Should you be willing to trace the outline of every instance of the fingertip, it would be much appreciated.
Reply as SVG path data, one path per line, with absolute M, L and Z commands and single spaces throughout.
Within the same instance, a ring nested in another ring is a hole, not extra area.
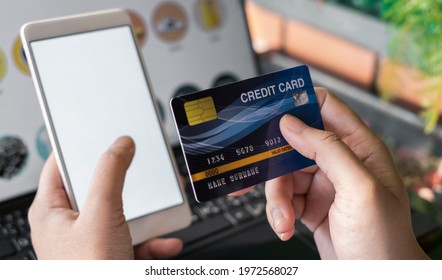
M 154 250 L 158 259 L 165 258 L 169 258 L 178 255 L 183 249 L 184 244 L 182 240 L 177 238 L 171 238 L 167 239 L 159 239 L 157 244 L 154 244 L 153 247 Z
M 135 144 L 133 140 L 130 136 L 122 136 L 118 138 L 114 141 L 114 142 L 110 147 L 110 149 L 124 149 L 130 152 L 133 152 L 135 149 Z
M 120 171 L 124 170 L 124 174 L 131 163 L 134 156 L 135 148 L 135 144 L 131 137 L 127 136 L 121 136 L 114 141 L 107 150 L 101 157 L 95 170 L 103 168 L 108 169 L 108 168 L 112 169 L 115 168 Z M 110 176 L 114 174 L 114 172 L 109 172 Z
M 181 252 L 183 247 L 183 243 L 180 239 L 174 238 L 156 238 L 147 241 L 139 245 L 134 248 L 135 258 L 138 259 L 166 259 L 175 256 Z
M 295 214 L 292 203 L 293 193 L 293 189 L 289 186 L 293 183 L 291 175 L 285 175 L 266 182 L 266 186 L 265 188 L 267 201 L 266 210 L 267 218 L 272 228 L 277 235 L 282 234 L 287 232 L 293 229 L 295 220 Z
M 294 226 L 293 228 L 283 233 L 279 234 L 277 234 L 280 240 L 283 241 L 287 241 L 291 239 L 294 234 L 295 230 Z
M 296 134 L 302 132 L 305 126 L 306 126 L 304 122 L 303 122 L 297 118 L 289 114 L 286 114 L 281 118 L 280 123 L 280 129 L 283 131 L 287 131 L 290 133 Z
M 290 220 L 288 215 L 286 215 L 284 211 L 280 208 L 274 208 L 271 212 L 271 216 L 272 218 L 274 231 L 279 235 L 279 234 L 283 234 L 288 232 L 292 230 L 293 226 L 293 224 Z

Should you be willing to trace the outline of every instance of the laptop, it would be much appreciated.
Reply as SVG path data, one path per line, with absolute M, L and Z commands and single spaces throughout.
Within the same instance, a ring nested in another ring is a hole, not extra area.
M 150 76 L 168 138 L 173 147 L 182 176 L 187 177 L 185 164 L 168 104 L 172 97 L 252 77 L 260 73 L 256 57 L 252 48 L 242 0 L 193 0 L 177 1 L 101 0 L 89 1 L 85 4 L 75 0 L 61 2 L 56 0 L 25 0 L 18 3 L 12 2 L 0 10 L 0 25 L 2 29 L 0 36 L 0 259 L 36 259 L 26 215 L 35 193 L 43 164 L 51 152 L 49 141 L 19 36 L 19 30 L 22 24 L 29 21 L 116 7 L 129 8 L 137 37 L 137 41 L 144 56 L 147 69 Z M 286 258 L 317 259 L 318 255 L 308 231 L 283 246 L 269 227 L 265 215 L 265 204 L 264 187 L 261 185 L 242 197 L 226 197 L 200 204 L 196 202 L 189 188 L 188 194 L 193 214 L 193 223 L 189 228 L 169 235 L 181 238 L 186 245 L 177 259 L 251 259 Z M 270 249 L 276 253 L 270 257 L 267 253 Z M 292 252 L 298 252 L 296 257 Z

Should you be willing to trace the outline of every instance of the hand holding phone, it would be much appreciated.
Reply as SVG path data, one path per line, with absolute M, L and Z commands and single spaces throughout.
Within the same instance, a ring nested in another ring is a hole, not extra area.
M 53 155 L 48 158 L 42 172 L 37 193 L 29 211 L 28 217 L 32 228 L 31 235 L 33 242 L 33 247 L 39 259 L 133 259 L 169 258 L 179 253 L 182 248 L 182 243 L 179 239 L 170 238 L 152 239 L 134 248 L 131 241 L 128 223 L 124 222 L 122 199 L 122 193 L 125 174 L 133 158 L 135 149 L 133 141 L 127 137 L 121 137 L 114 142 L 101 157 L 94 171 L 93 179 L 89 187 L 89 192 L 85 204 L 86 209 L 79 214 L 74 210 L 70 209 L 69 201 L 63 189 L 63 185 L 55 159 Z
M 75 210 L 82 211 L 94 169 L 101 155 L 114 140 L 123 135 L 131 136 L 136 146 L 136 153 L 126 175 L 123 192 L 124 212 L 130 228 L 133 244 L 137 244 L 149 238 L 167 233 L 184 227 L 190 224 L 190 211 L 178 179 L 176 166 L 159 120 L 155 100 L 150 89 L 148 78 L 134 36 L 129 15 L 123 10 L 111 10 L 102 12 L 73 16 L 30 23 L 23 26 L 21 35 L 24 46 L 55 156 L 71 206 Z

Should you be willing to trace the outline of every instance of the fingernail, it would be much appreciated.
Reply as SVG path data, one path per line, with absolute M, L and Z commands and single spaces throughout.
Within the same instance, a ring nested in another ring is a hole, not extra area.
M 278 238 L 279 237 L 281 241 L 286 241 L 290 240 L 290 239 L 293 234 L 289 231 L 281 234 L 278 234 Z
M 272 210 L 272 216 L 273 222 L 275 229 L 276 231 L 279 225 L 285 218 L 283 214 L 283 213 L 280 208 L 276 208 Z
M 119 137 L 111 146 L 111 148 L 121 148 L 129 150 L 133 150 L 135 146 L 133 140 L 128 136 L 121 136 L 123 137 Z
M 288 114 L 286 114 L 281 118 L 280 125 L 290 132 L 295 133 L 300 133 L 303 129 L 305 125 L 303 122 L 296 118 Z

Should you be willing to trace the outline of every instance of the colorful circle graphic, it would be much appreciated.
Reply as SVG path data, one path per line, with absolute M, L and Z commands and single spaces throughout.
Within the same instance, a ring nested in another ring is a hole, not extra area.
M 129 13 L 132 23 L 133 28 L 137 41 L 138 46 L 141 47 L 145 44 L 147 36 L 147 29 L 144 21 L 141 15 L 138 13 L 130 9 Z
M 231 74 L 223 74 L 219 76 L 215 79 L 215 80 L 213 84 L 214 87 L 220 86 L 235 82 L 239 80 L 235 75 Z
M 167 42 L 175 42 L 183 38 L 186 33 L 188 29 L 188 18 L 183 8 L 177 4 L 172 2 L 166 2 L 157 7 L 154 13 L 152 21 L 153 28 L 160 39 Z
M 175 92 L 174 97 L 176 97 L 186 95 L 200 90 L 195 86 L 190 84 L 187 84 L 182 86 Z
M 208 31 L 216 29 L 220 27 L 224 21 L 225 15 L 225 11 L 224 7 L 221 2 L 222 1 L 216 0 L 198 0 L 196 6 L 196 17 L 197 21 L 202 28 Z
M 19 174 L 23 170 L 28 158 L 28 149 L 20 138 L 11 136 L 0 137 L 0 179 L 10 179 Z
M 5 53 L 0 49 L 0 83 L 3 80 L 6 75 L 7 67 L 7 62 Z
M 48 134 L 45 126 L 44 125 L 37 131 L 36 144 L 37 150 L 40 156 L 43 160 L 46 160 L 49 156 L 51 152 L 51 147 Z
M 21 72 L 28 75 L 30 74 L 26 56 L 24 52 L 24 51 L 20 37 L 17 37 L 17 38 L 14 43 L 13 50 L 13 55 L 14 61 L 17 66 Z

